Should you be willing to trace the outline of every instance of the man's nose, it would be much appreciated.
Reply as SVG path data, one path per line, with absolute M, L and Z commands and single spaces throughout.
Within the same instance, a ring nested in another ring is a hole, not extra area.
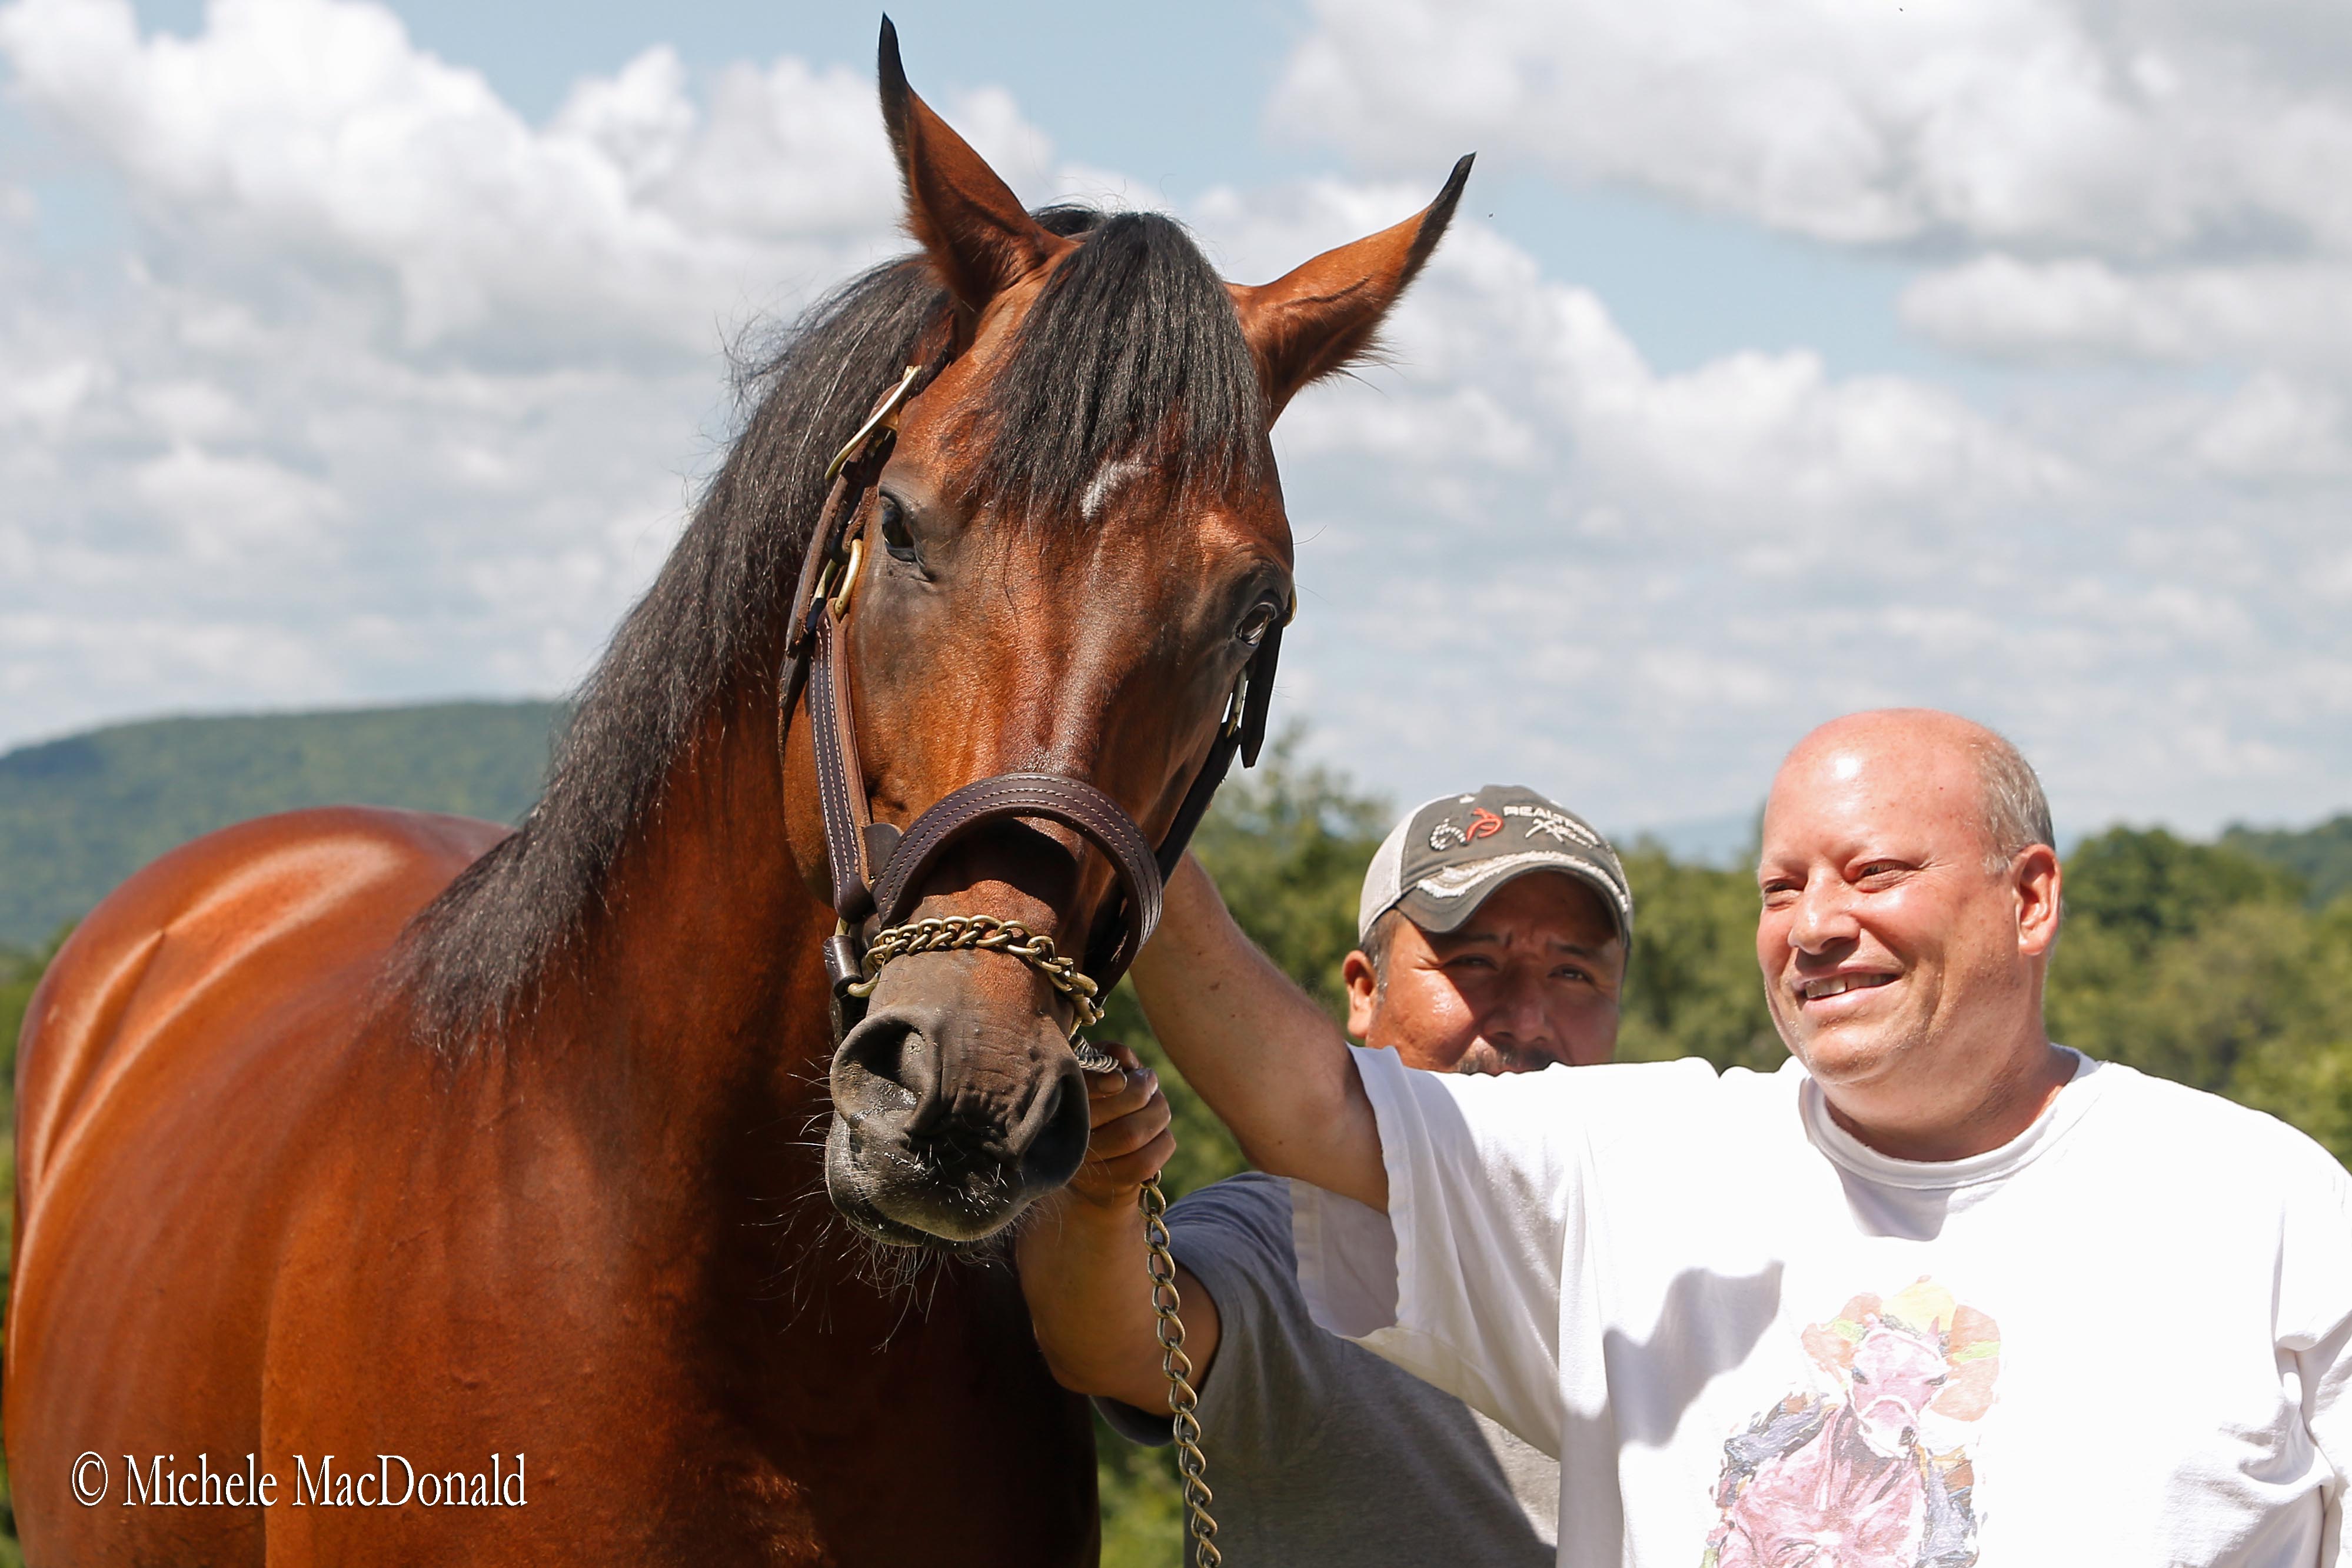
M 1541 978 L 1534 975 L 1507 971 L 1481 1020 L 1480 1034 L 1490 1045 L 1517 1051 L 1554 1053 L 1559 1046 L 1549 1012 L 1543 1005 Z
M 1846 887 L 1835 880 L 1817 877 L 1809 881 L 1799 896 L 1790 922 L 1788 939 L 1790 946 L 1801 952 L 1818 954 L 1842 943 L 1853 940 L 1860 935 Z

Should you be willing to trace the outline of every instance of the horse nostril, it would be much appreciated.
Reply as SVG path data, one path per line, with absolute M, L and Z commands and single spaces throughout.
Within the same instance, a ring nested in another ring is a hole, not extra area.
M 1058 1075 L 1051 1092 L 1052 1103 L 1022 1158 L 1024 1185 L 1033 1192 L 1051 1191 L 1066 1184 L 1083 1163 L 1090 1136 L 1088 1097 L 1082 1074 L 1073 1066 Z
M 873 1013 L 850 1031 L 836 1054 L 833 1073 L 836 1108 L 854 1118 L 880 1112 L 905 1114 L 904 1133 L 919 1136 L 940 1113 L 937 1093 L 939 1051 L 924 1019 L 906 1009 Z

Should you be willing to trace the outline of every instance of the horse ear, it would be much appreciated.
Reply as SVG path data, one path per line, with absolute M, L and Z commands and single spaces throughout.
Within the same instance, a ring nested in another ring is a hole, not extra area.
M 881 107 L 907 192 L 908 228 L 927 252 L 954 298 L 976 313 L 998 295 L 1037 271 L 1074 243 L 1051 234 L 1033 220 L 1008 186 L 965 141 L 911 89 L 904 72 L 895 26 L 886 16 L 881 26 L 878 65 Z
M 1272 414 L 1278 414 L 1297 392 L 1365 354 L 1373 345 L 1381 321 L 1425 262 L 1449 225 L 1475 156 L 1461 157 L 1435 200 L 1423 213 L 1392 227 L 1318 256 L 1273 283 L 1256 287 L 1229 286 L 1260 371 Z

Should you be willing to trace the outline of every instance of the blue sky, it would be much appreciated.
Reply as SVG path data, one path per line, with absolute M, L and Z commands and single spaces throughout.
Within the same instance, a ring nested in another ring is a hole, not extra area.
M 1462 768 L 1543 785 L 1619 828 L 1740 818 L 1797 734 L 1836 711 L 1888 701 L 1954 706 L 2002 726 L 2038 760 L 2067 822 L 2304 821 L 2352 803 L 2352 199 L 2325 170 L 2352 163 L 2352 87 L 2312 62 L 2352 57 L 2352 18 L 2317 0 L 1943 3 L 1517 0 L 1292 5 L 894 6 L 911 76 L 1034 200 L 1067 193 L 1177 212 L 1234 277 L 1259 277 L 1417 207 L 1460 151 L 1481 154 L 1462 225 L 1394 324 L 1395 363 L 1305 399 L 1278 430 L 1307 601 L 1281 695 L 1316 755 L 1402 799 L 1455 787 Z M 0 13 L 0 746 L 137 714 L 562 689 L 652 571 L 729 429 L 722 345 L 897 243 L 869 89 L 876 16 L 805 5 L 568 7 L 322 0 L 11 0 Z

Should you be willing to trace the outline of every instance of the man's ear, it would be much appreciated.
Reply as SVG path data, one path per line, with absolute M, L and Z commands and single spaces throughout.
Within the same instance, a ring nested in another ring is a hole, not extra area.
M 1348 998 L 1349 1015 L 1346 1031 L 1356 1040 L 1368 1041 L 1379 1000 L 1378 972 L 1369 955 L 1360 948 L 1348 954 L 1342 964 L 1342 977 Z
M 878 68 L 881 108 L 907 192 L 907 226 L 957 300 L 976 314 L 1004 290 L 1040 271 L 1076 242 L 1049 233 L 1032 219 L 1012 191 L 973 150 L 911 89 L 905 74 L 894 26 L 886 16 L 881 26 Z
M 2018 856 L 2011 870 L 2017 904 L 2020 947 L 2029 957 L 2047 955 L 2056 941 L 2063 915 L 2063 867 L 2055 850 L 2046 845 L 2033 845 Z
M 1318 256 L 1273 283 L 1256 287 L 1230 285 L 1247 340 L 1256 358 L 1271 415 L 1278 415 L 1297 391 L 1341 369 L 1371 350 L 1381 319 L 1426 261 L 1451 221 L 1475 155 L 1461 157 L 1436 199 L 1421 214 L 1386 230 Z

